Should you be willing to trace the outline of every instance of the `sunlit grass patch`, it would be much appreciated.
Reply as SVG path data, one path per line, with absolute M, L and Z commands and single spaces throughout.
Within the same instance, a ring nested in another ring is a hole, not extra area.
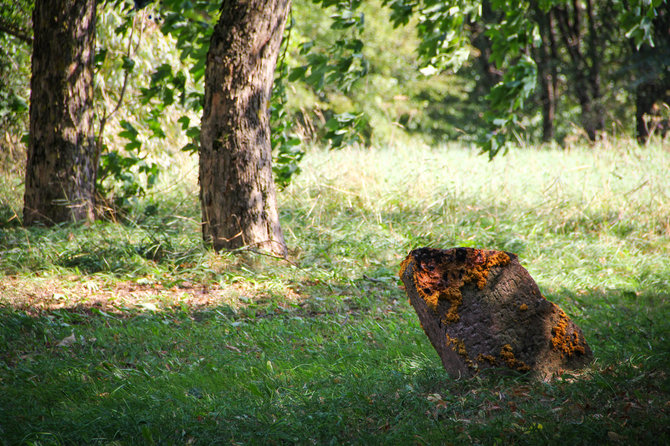
M 186 159 L 162 178 L 156 194 L 140 199 L 123 219 L 86 225 L 64 225 L 53 228 L 23 228 L 11 222 L 0 229 L 0 444 L 274 444 L 278 443 L 435 444 L 662 444 L 670 442 L 666 427 L 670 421 L 670 199 L 670 152 L 660 144 L 642 148 L 624 143 L 564 151 L 527 148 L 490 161 L 473 150 L 456 146 L 310 151 L 295 183 L 279 194 L 281 219 L 289 250 L 289 262 L 250 253 L 216 254 L 203 247 L 200 233 L 195 160 Z M 581 327 L 596 356 L 593 365 L 550 383 L 531 383 L 522 376 L 500 377 L 490 373 L 468 380 L 453 380 L 445 372 L 397 281 L 397 267 L 409 250 L 418 247 L 475 246 L 516 252 L 547 298 L 560 304 Z M 20 190 L 8 193 L 4 184 L 2 202 L 20 210 Z

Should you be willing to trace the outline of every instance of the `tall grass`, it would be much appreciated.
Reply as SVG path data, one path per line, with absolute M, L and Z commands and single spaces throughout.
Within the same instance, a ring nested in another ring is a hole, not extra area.
M 391 264 L 413 247 L 427 245 L 438 247 L 477 246 L 509 250 L 519 253 L 531 271 L 550 287 L 606 287 L 635 285 L 637 279 L 663 281 L 668 270 L 663 267 L 670 234 L 670 192 L 668 174 L 670 152 L 659 145 L 642 149 L 623 144 L 571 151 L 526 149 L 512 152 L 491 162 L 474 151 L 453 147 L 433 149 L 417 147 L 378 151 L 349 150 L 338 153 L 318 152 L 307 160 L 304 175 L 280 198 L 290 243 L 298 247 L 312 242 L 318 250 L 306 249 L 310 255 L 333 251 L 333 258 L 354 256 L 381 265 Z M 661 269 L 651 277 L 604 277 L 601 273 L 613 268 L 622 273 L 631 272 L 631 260 Z M 621 252 L 625 252 L 626 265 L 620 264 Z
M 216 255 L 201 246 L 195 160 L 174 163 L 155 193 L 139 201 L 124 221 L 28 230 L 6 217 L 0 230 L 0 444 L 342 444 L 605 444 L 665 444 L 669 442 L 670 360 L 670 149 L 659 143 L 643 148 L 625 141 L 569 150 L 526 148 L 490 161 L 460 146 L 310 151 L 297 181 L 279 194 L 281 219 L 290 253 L 290 262 L 245 253 Z M 421 246 L 472 246 L 515 251 L 547 297 L 560 304 L 581 327 L 597 358 L 583 373 L 563 377 L 551 383 L 532 383 L 522 377 L 483 375 L 468 381 L 448 378 L 396 279 L 398 264 L 409 250 Z M 15 174 L 5 172 L 0 191 L 3 217 L 20 208 L 21 185 Z

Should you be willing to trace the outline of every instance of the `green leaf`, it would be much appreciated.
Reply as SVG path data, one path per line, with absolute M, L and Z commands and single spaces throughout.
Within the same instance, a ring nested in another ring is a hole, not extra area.
M 309 67 L 308 65 L 303 65 L 305 66 L 302 66 L 291 69 L 288 79 L 291 83 L 299 79 L 303 79 Z
M 135 65 L 135 61 L 129 57 L 123 56 L 122 60 L 123 60 L 122 64 L 122 68 L 124 71 L 131 72 L 133 71 Z
M 181 124 L 182 131 L 183 130 L 187 130 L 189 127 L 190 122 L 190 118 L 188 116 L 184 115 L 183 115 L 176 121 Z
M 128 151 L 132 151 L 137 150 L 138 152 L 141 147 L 141 142 L 137 141 L 132 141 L 128 143 L 123 147 Z
M 108 53 L 108 49 L 100 49 L 96 54 L 94 57 L 94 61 L 93 64 L 95 68 L 95 69 L 99 69 L 103 64 L 106 59 Z
M 136 140 L 138 136 L 138 132 L 132 124 L 125 120 L 120 121 L 120 125 L 124 130 L 120 132 L 119 131 L 119 136 L 131 140 Z

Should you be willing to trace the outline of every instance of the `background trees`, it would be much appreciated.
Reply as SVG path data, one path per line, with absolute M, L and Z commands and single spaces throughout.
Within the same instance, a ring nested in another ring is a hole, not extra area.
M 667 1 L 634 1 L 625 6 L 615 2 L 527 1 L 513 4 L 504 0 L 445 2 L 434 0 L 390 0 L 367 2 L 348 0 L 297 0 L 289 13 L 269 106 L 275 179 L 282 188 L 298 170 L 303 151 L 311 141 L 336 147 L 353 142 L 379 144 L 419 137 L 431 143 L 454 139 L 477 141 L 492 156 L 513 142 L 539 140 L 563 142 L 566 136 L 580 132 L 593 141 L 603 130 L 635 131 L 643 141 L 649 129 L 645 119 L 661 103 L 668 79 Z M 178 144 L 191 153 L 200 149 L 202 106 L 207 104 L 204 81 L 207 52 L 222 6 L 213 2 L 168 0 L 158 3 L 117 0 L 100 4 L 101 11 L 120 11 L 121 23 L 104 21 L 94 63 L 99 77 L 96 83 L 96 107 L 97 147 L 100 157 L 97 196 L 116 196 L 111 202 L 117 210 L 154 183 L 160 170 L 156 147 L 175 146 L 176 135 L 182 135 Z M 14 2 L 0 14 L 1 37 L 13 45 L 28 45 L 31 41 L 25 10 L 32 6 L 28 2 Z M 27 101 L 25 90 L 9 71 L 3 71 L 2 107 L 3 127 L 8 130 L 9 121 L 20 127 Z M 150 55 L 142 52 L 142 29 L 147 41 L 170 41 Z M 110 40 L 125 40 L 113 53 Z M 397 28 L 393 30 L 385 18 L 390 16 Z M 169 138 L 171 144 L 151 143 Z M 11 147 L 3 141 L 3 153 Z M 160 52 L 170 57 L 156 58 Z
M 653 46 L 648 41 L 639 46 L 630 46 L 629 62 L 626 67 L 633 75 L 633 84 L 635 91 L 635 113 L 637 137 L 640 142 L 645 142 L 651 133 L 656 131 L 663 134 L 668 130 L 668 121 L 662 119 L 660 111 L 670 103 L 670 31 L 670 4 L 666 2 L 657 8 L 656 15 L 650 23 L 653 28 L 652 40 Z
M 611 123 L 630 129 L 630 97 L 634 95 L 631 79 L 623 75 L 629 65 L 630 48 L 654 44 L 653 25 L 662 15 L 668 4 L 662 1 L 621 3 L 584 1 L 538 1 L 510 2 L 503 0 L 476 2 L 444 2 L 433 0 L 386 0 L 396 25 L 406 24 L 411 16 L 419 15 L 418 33 L 423 44 L 419 48 L 425 64 L 432 69 L 441 70 L 459 66 L 468 51 L 468 35 L 475 37 L 475 46 L 495 67 L 500 76 L 499 82 L 491 88 L 487 96 L 489 108 L 485 115 L 489 130 L 481 140 L 482 148 L 492 156 L 511 142 L 532 138 L 535 114 L 539 107 L 542 111 L 542 136 L 544 140 L 565 137 L 556 133 L 556 120 L 579 125 L 589 140 L 593 140 Z M 580 108 L 577 120 L 569 111 L 573 104 Z

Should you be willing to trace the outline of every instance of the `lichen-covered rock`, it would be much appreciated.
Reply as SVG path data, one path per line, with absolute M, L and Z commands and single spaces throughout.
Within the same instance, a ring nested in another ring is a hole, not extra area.
M 521 266 L 515 254 L 503 252 L 470 248 L 455 248 L 447 250 L 420 248 L 411 252 L 401 265 L 400 274 L 411 302 L 417 313 L 423 328 L 440 357 L 447 372 L 453 376 L 470 376 L 484 368 L 510 369 L 528 373 L 540 379 L 548 379 L 564 370 L 573 370 L 585 366 L 592 358 L 592 353 L 581 331 L 559 307 L 544 298 L 527 270 Z

